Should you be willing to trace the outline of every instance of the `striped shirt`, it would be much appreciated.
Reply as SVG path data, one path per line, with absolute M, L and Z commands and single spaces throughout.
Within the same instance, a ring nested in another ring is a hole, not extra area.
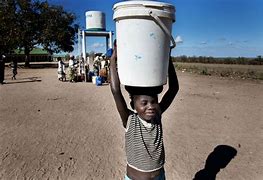
M 128 119 L 125 136 L 125 144 L 127 160 L 128 165 L 133 168 L 139 171 L 146 172 L 150 172 L 155 171 L 162 168 L 165 162 L 165 155 L 163 141 L 163 133 L 162 129 L 161 118 L 153 122 L 149 123 L 139 117 L 137 113 L 132 113 Z

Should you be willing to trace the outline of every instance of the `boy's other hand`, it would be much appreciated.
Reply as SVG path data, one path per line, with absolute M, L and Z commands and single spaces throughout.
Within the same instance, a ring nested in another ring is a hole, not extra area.
M 111 62 L 113 60 L 117 60 L 117 50 L 118 49 L 114 48 L 111 58 Z

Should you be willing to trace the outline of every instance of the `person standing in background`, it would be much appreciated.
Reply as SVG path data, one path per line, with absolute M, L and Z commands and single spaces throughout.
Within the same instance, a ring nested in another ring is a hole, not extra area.
M 64 62 L 63 62 L 61 57 L 58 57 L 58 73 L 57 71 L 58 75 L 58 80 L 62 81 L 65 80 L 66 82 L 66 79 L 65 66 Z
M 5 64 L 5 55 L 1 55 L 0 58 L 0 84 L 4 84 L 4 78 Z
M 11 64 L 12 71 L 13 73 L 12 80 L 16 80 L 16 77 L 15 77 L 17 74 L 17 61 L 15 58 Z
M 69 82 L 75 82 L 75 64 L 76 64 L 74 59 L 74 55 L 70 55 L 69 63 L 68 70 Z

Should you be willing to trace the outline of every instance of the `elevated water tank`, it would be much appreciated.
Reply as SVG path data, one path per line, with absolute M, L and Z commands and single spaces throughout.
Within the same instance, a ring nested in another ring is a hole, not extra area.
M 86 17 L 86 29 L 92 31 L 104 31 L 106 30 L 105 25 L 105 13 L 104 13 L 100 11 L 88 11 L 85 13 Z

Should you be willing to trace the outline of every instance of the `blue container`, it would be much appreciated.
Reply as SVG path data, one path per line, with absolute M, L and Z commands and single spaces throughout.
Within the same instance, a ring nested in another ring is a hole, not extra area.
M 97 76 L 96 79 L 96 84 L 97 86 L 101 86 L 102 84 L 102 78 L 99 76 Z
M 111 57 L 113 53 L 113 49 L 111 48 L 109 49 L 108 49 L 106 53 L 106 57 L 110 57 L 109 58 Z
M 89 71 L 87 74 L 87 80 L 88 82 L 92 82 L 92 76 L 94 76 L 94 72 L 93 71 Z

